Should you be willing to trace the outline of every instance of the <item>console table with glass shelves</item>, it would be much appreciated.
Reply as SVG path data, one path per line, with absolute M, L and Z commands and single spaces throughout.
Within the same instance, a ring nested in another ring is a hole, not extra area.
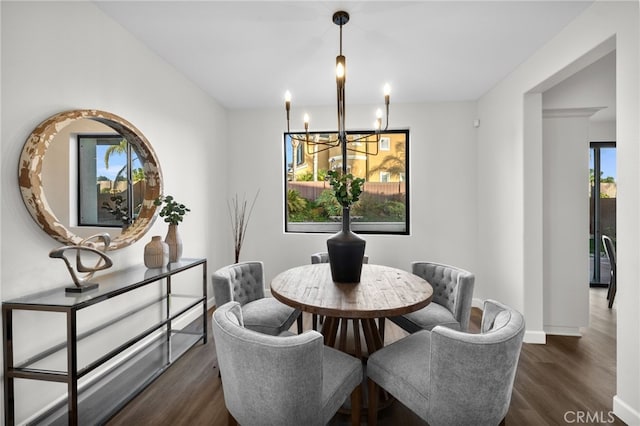
M 30 419 L 30 424 L 67 424 L 71 425 L 104 423 L 169 367 L 176 360 L 200 341 L 207 343 L 207 259 L 185 259 L 162 268 L 148 269 L 142 265 L 127 268 L 95 279 L 100 284 L 97 289 L 79 293 L 70 293 L 60 288 L 2 302 L 4 369 L 4 404 L 6 425 L 15 425 L 15 379 L 28 379 L 62 383 L 67 385 L 66 400 L 47 409 L 36 419 Z M 14 361 L 14 311 L 35 311 L 65 314 L 66 338 L 61 342 L 25 359 Z M 103 322 L 79 329 L 78 316 L 90 307 L 102 303 L 118 303 L 121 299 L 113 299 L 126 294 L 132 295 L 135 290 L 149 292 L 154 296 L 134 306 L 129 306 Z M 198 289 L 197 294 L 180 293 L 176 275 L 197 267 L 202 269 L 202 287 L 191 285 L 189 290 Z M 184 328 L 174 328 L 175 323 L 195 315 L 201 316 L 201 329 L 198 321 Z M 105 348 L 95 355 L 96 348 L 105 344 L 105 336 L 119 336 L 114 346 Z

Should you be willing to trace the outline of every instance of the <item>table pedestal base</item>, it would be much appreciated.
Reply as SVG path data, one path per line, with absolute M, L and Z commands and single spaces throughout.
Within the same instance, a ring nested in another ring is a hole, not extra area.
M 321 333 L 323 334 L 325 345 L 335 348 L 346 353 L 349 353 L 360 359 L 366 359 L 367 356 L 382 348 L 384 344 L 384 318 L 380 318 L 377 325 L 375 319 L 370 318 L 364 319 L 326 317 L 323 322 Z M 349 330 L 349 323 L 351 323 L 352 338 L 348 340 Z M 363 351 L 362 337 L 364 337 L 364 343 L 366 347 L 366 352 Z M 348 344 L 350 340 L 353 340 L 353 347 L 349 349 Z
M 368 406 L 368 391 L 366 369 L 366 362 L 369 355 L 382 348 L 384 343 L 384 318 L 380 318 L 378 325 L 374 319 L 361 319 L 326 317 L 324 320 L 322 330 L 325 345 L 332 347 L 361 359 L 365 372 L 361 386 L 362 390 L 361 394 L 363 399 L 361 405 L 363 412 L 366 413 Z M 393 399 L 384 389 L 380 389 L 379 395 L 378 410 L 384 409 L 390 405 Z M 338 412 L 346 414 L 351 412 L 350 401 L 349 398 Z M 364 345 L 367 351 L 363 351 L 362 337 L 364 340 Z M 349 332 L 349 323 L 351 323 L 351 335 Z M 348 346 L 350 342 L 353 342 L 352 348 Z

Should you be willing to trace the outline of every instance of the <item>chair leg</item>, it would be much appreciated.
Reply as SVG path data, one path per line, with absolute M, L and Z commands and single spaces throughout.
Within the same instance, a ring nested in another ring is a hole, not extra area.
M 377 384 L 372 380 L 367 378 L 368 388 L 368 415 L 367 424 L 371 426 L 376 426 L 377 422 L 377 410 L 378 398 L 379 398 L 378 393 L 379 388 Z
M 351 422 L 352 426 L 360 426 L 361 420 L 361 410 L 362 406 L 361 401 L 362 396 L 361 385 L 357 385 L 355 389 L 351 392 Z
M 297 326 L 298 334 L 302 334 L 303 330 L 303 317 L 302 312 L 301 312 L 297 319 Z
M 385 330 L 385 317 L 381 317 L 379 318 L 378 319 L 378 326 L 379 332 L 381 339 L 382 346 L 384 346 Z
M 609 294 L 609 299 L 608 308 L 612 308 L 616 292 L 617 283 L 616 282 L 616 278 L 615 274 L 613 274 L 611 280 L 609 290 L 610 296 Z
M 312 314 L 312 329 L 316 331 L 318 330 L 318 315 L 316 314 Z
M 228 413 L 228 425 L 231 426 L 238 426 L 238 422 L 237 421 L 232 415 L 229 411 Z

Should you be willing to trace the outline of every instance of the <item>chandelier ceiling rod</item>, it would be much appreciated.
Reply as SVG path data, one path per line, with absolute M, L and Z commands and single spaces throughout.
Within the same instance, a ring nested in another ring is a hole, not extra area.
M 347 146 L 346 123 L 345 91 L 346 75 L 346 58 L 342 53 L 342 26 L 349 21 L 349 16 L 347 12 L 343 11 L 339 11 L 333 14 L 333 22 L 339 26 L 339 54 L 336 58 L 336 75 L 337 97 L 338 133 L 338 140 L 341 145 L 342 157 L 342 170 L 343 174 L 347 174 Z
M 302 142 L 306 142 L 308 152 L 311 146 L 315 147 L 313 151 L 308 154 L 315 154 L 341 145 L 342 157 L 342 172 L 347 173 L 347 151 L 376 155 L 378 151 L 378 144 L 382 127 L 382 112 L 379 108 L 376 112 L 376 120 L 374 124 L 375 131 L 362 132 L 362 135 L 350 141 L 347 140 L 345 94 L 346 70 L 346 59 L 342 51 L 342 26 L 349 22 L 350 15 L 345 11 L 338 11 L 333 14 L 332 22 L 339 26 L 339 54 L 336 58 L 337 115 L 338 123 L 337 139 L 325 141 L 314 141 L 309 136 L 309 114 L 304 114 L 304 124 L 305 134 L 304 138 L 291 134 L 290 129 L 290 118 L 291 92 L 285 91 L 285 104 L 287 124 L 287 132 L 294 146 Z M 364 151 L 348 147 L 348 144 L 353 142 L 376 143 L 376 148 L 375 152 Z M 388 129 L 389 118 L 390 86 L 386 83 L 383 90 L 384 94 L 386 122 L 384 130 Z M 370 141 L 368 137 L 375 135 L 375 141 Z M 322 145 L 321 150 L 316 147 Z

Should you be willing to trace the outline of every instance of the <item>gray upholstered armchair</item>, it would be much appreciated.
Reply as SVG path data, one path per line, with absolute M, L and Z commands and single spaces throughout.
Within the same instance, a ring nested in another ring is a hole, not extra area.
M 297 318 L 298 333 L 302 333 L 302 319 L 301 312 L 290 307 L 271 297 L 265 297 L 264 278 L 264 267 L 261 261 L 249 261 L 229 265 L 219 269 L 212 274 L 212 280 L 215 302 L 218 307 L 230 301 L 237 301 L 242 307 L 245 327 L 266 334 L 277 335 L 289 329 Z
M 438 324 L 456 330 L 467 331 L 470 317 L 475 277 L 471 272 L 455 267 L 442 264 L 427 262 L 411 262 L 412 272 L 428 281 L 434 288 L 432 303 L 419 310 L 399 317 L 390 317 L 389 319 L 411 334 L 421 330 L 430 330 Z
M 432 426 L 446 425 L 495 426 L 503 421 L 508 410 L 525 328 L 524 318 L 520 313 L 496 301 L 485 301 L 480 334 L 471 334 L 440 326 L 435 327 L 431 332 L 424 330 L 405 337 L 377 351 L 369 357 L 366 370 L 369 381 L 369 425 L 375 424 L 378 386 L 385 389 L 407 407 Z
M 230 302 L 216 308 L 212 317 L 212 329 L 222 381 L 224 398 L 229 414 L 229 423 L 247 425 L 323 425 L 328 423 L 346 399 L 351 395 L 352 413 L 352 424 L 360 425 L 361 387 L 363 372 L 361 360 L 324 345 L 322 334 L 311 330 L 299 335 L 273 336 L 258 333 L 243 327 L 243 312 L 238 302 Z

